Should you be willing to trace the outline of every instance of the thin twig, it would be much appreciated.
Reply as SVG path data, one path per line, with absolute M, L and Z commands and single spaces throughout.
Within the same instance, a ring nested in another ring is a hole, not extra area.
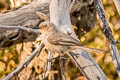
M 24 63 L 19 66 L 18 67 L 18 68 L 4 78 L 1 80 L 8 80 L 15 76 L 16 75 L 20 72 L 25 68 L 28 66 L 28 65 L 34 58 L 40 51 L 41 53 L 41 51 L 44 46 L 44 44 L 42 42 L 32 53 L 27 59 Z
M 50 51 L 48 51 L 48 60 L 47 69 L 48 75 L 50 73 L 52 60 L 52 52 Z
M 104 33 L 106 37 L 110 43 L 110 46 L 109 46 L 111 50 L 111 54 L 112 56 L 113 62 L 116 67 L 117 72 L 120 78 L 120 59 L 118 49 L 116 45 L 116 41 L 115 40 L 111 29 L 108 21 L 106 17 L 105 11 L 103 6 L 101 0 L 94 0 L 95 4 L 96 4 L 96 8 L 99 16 L 102 21 L 103 25 L 103 29 L 102 27 Z
M 60 68 L 61 72 L 62 80 L 66 80 L 65 69 L 65 60 L 64 56 L 60 56 Z
M 47 64 L 45 68 L 45 73 L 43 73 L 43 79 L 46 79 L 44 78 L 50 75 L 52 60 L 52 53 L 49 49 L 48 54 L 48 59 Z
M 28 28 L 23 26 L 12 26 L 0 25 L 0 30 L 5 29 L 11 30 L 14 29 L 18 29 L 23 30 L 28 32 L 32 32 L 38 34 L 40 34 L 40 31 L 37 29 Z

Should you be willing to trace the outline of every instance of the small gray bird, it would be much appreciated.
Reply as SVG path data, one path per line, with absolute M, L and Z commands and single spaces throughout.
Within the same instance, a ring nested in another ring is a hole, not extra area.
M 99 52 L 105 52 L 103 50 L 92 48 L 86 47 L 80 43 L 81 42 L 77 40 L 69 35 L 64 33 L 56 27 L 53 23 L 49 22 L 44 22 L 40 24 L 39 27 L 40 31 L 42 34 L 42 41 L 45 45 L 45 47 L 46 49 L 54 51 L 60 53 L 65 53 L 71 50 L 73 50 L 77 48 L 85 49 L 89 50 L 93 50 Z

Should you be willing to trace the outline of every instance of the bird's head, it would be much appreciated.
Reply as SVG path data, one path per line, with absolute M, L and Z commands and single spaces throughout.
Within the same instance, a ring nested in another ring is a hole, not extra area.
M 51 32 L 56 28 L 54 24 L 50 22 L 42 22 L 39 26 L 40 32 L 43 33 L 47 34 L 47 33 Z

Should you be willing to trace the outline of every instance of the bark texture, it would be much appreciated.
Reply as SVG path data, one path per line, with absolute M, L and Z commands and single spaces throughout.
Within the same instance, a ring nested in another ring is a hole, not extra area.
M 38 11 L 43 13 L 47 15 L 48 17 L 49 15 L 49 6 L 50 0 L 46 0 L 42 1 L 43 0 L 35 2 L 34 2 L 17 10 L 6 13 L 0 15 L 0 25 L 17 26 L 25 26 L 31 28 L 36 29 L 38 28 L 38 24 L 40 24 L 43 20 L 41 19 L 36 15 L 36 11 Z M 76 0 L 76 3 L 74 4 L 70 13 L 71 14 L 71 18 L 72 24 L 77 26 L 79 28 L 76 31 L 76 32 L 79 37 L 79 38 L 92 29 L 93 29 L 96 23 L 96 12 L 95 7 L 93 1 L 94 0 L 88 0 L 84 1 L 84 2 L 80 0 Z M 36 40 L 37 36 L 37 35 L 33 33 L 29 33 L 25 31 L 21 30 L 17 30 L 19 29 L 15 30 L 8 30 L 10 31 L 2 30 L 0 31 L 1 35 L 0 33 L 0 48 L 4 48 L 9 47 L 15 44 L 23 42 L 31 42 Z
M 38 29 L 38 26 L 43 20 L 39 18 L 36 14 L 36 11 L 42 12 L 43 13 L 50 17 L 50 21 L 57 25 L 58 26 L 62 26 L 58 28 L 60 29 L 66 33 L 72 33 L 71 35 L 76 38 L 77 38 L 75 33 L 73 29 L 71 24 L 76 25 L 78 28 L 79 32 L 77 33 L 79 37 L 79 38 L 92 29 L 93 29 L 96 23 L 96 12 L 93 0 L 84 0 L 86 1 L 79 0 L 75 0 L 75 2 L 72 8 L 69 6 L 72 6 L 71 4 L 72 0 L 52 0 L 53 2 L 51 3 L 50 12 L 51 12 L 49 15 L 49 8 L 50 0 L 43 0 L 45 1 L 40 1 L 34 2 L 17 10 L 11 12 L 5 13 L 0 15 L 0 25 L 19 26 L 17 25 L 23 26 L 30 27 L 28 28 Z M 33 33 L 29 33 L 25 31 L 17 29 L 13 30 L 7 30 L 9 31 L 4 30 L 0 31 L 0 48 L 4 48 L 9 47 L 15 44 L 25 42 L 31 42 L 29 43 L 25 43 L 23 44 L 27 46 L 26 47 L 24 46 L 24 50 L 21 50 L 20 46 L 23 47 L 23 45 L 21 44 L 17 46 L 18 51 L 21 51 L 20 53 L 20 63 L 22 63 L 26 60 L 27 56 L 29 56 L 32 51 L 31 47 L 33 47 L 31 43 L 32 42 L 36 39 L 38 35 Z M 82 72 L 87 78 L 87 79 L 94 80 L 106 80 L 106 78 L 104 74 L 98 65 L 88 53 L 88 52 L 79 49 L 74 52 L 76 55 L 79 54 L 77 57 L 74 55 L 70 55 L 76 64 Z M 42 79 L 42 73 L 44 72 L 45 64 L 46 66 L 47 55 L 45 52 L 44 55 L 42 55 L 35 59 L 33 61 L 26 69 L 19 74 L 19 79 L 22 80 L 27 80 L 31 79 L 33 80 L 38 79 Z M 53 77 L 53 76 L 49 79 L 56 79 L 56 76 Z M 55 73 L 55 71 L 51 74 L 54 74 L 59 73 L 56 71 Z M 59 77 L 59 75 L 57 75 L 58 79 Z M 58 8 L 58 12 L 57 10 Z M 70 20 L 71 18 L 71 22 Z

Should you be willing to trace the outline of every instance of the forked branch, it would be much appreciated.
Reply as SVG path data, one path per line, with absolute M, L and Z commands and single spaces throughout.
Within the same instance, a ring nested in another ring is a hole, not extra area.
M 52 0 L 50 6 L 50 21 L 54 23 L 58 28 L 59 29 L 66 33 L 71 33 L 71 36 L 77 39 L 78 39 L 76 35 L 75 34 L 74 29 L 73 31 L 70 19 L 70 12 L 69 14 L 70 10 L 69 12 L 70 8 L 70 4 L 71 4 L 73 0 Z M 88 80 L 107 80 L 107 79 L 104 73 L 100 67 L 87 51 L 79 49 L 76 49 L 73 53 L 72 51 L 72 56 L 71 54 L 69 55 L 76 64 L 77 66 L 83 74 Z

